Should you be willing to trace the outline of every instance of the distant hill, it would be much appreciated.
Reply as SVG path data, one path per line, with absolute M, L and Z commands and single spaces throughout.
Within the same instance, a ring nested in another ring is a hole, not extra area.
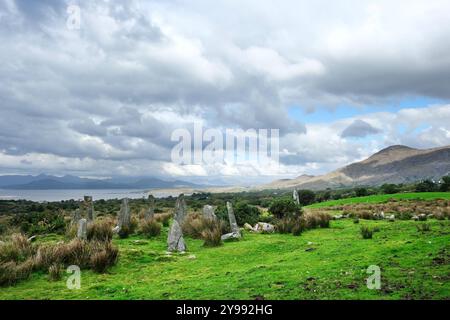
M 308 176 L 304 175 L 294 179 L 286 180 L 279 180 L 262 186 L 258 189 L 286 189 L 293 188 L 302 189 L 323 190 L 327 188 L 338 188 L 358 186 L 377 186 L 386 183 L 409 183 L 427 179 L 439 180 L 443 176 L 450 174 L 450 146 L 422 150 L 400 145 L 395 145 L 382 150 L 363 161 L 351 164 L 342 168 L 327 174 L 319 176 Z
M 151 177 L 147 178 L 107 179 L 90 179 L 67 175 L 62 177 L 40 174 L 42 175 L 34 176 L 29 175 L 25 176 L 16 175 L 0 176 L 0 189 L 23 190 L 41 190 L 72 189 L 147 189 L 166 188 L 197 187 L 202 187 L 199 185 L 179 180 L 171 181 L 167 181 Z

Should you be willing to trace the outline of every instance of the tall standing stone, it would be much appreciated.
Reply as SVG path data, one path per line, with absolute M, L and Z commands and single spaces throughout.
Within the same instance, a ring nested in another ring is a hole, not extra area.
M 232 233 L 236 235 L 240 238 L 241 236 L 240 230 L 236 221 L 236 219 L 234 213 L 233 207 L 231 203 L 232 202 L 227 202 L 227 208 L 230 225 Z
M 210 205 L 205 205 L 203 208 L 203 216 L 206 218 L 211 219 L 215 219 L 216 217 L 214 207 Z
M 177 251 L 179 252 L 183 252 L 187 250 L 186 244 L 185 244 L 181 227 L 177 220 L 174 220 L 171 226 L 168 236 L 168 251 L 173 252 Z
M 155 197 L 154 199 L 153 195 L 149 195 L 148 198 L 149 203 L 149 207 L 146 213 L 145 214 L 145 219 L 149 220 L 153 218 L 155 209 Z
M 294 202 L 298 205 L 300 205 L 300 202 L 299 195 L 296 189 L 294 189 L 293 194 L 293 198 Z
M 85 219 L 80 219 L 78 223 L 77 239 L 78 238 L 84 240 L 88 239 L 87 238 L 87 220 Z
M 185 201 L 184 196 L 183 194 L 180 194 L 177 199 L 175 207 L 175 211 L 174 218 L 178 223 L 180 226 L 183 223 L 187 213 L 187 209 Z
M 86 208 L 87 213 L 87 217 L 88 221 L 92 221 L 95 220 L 95 212 L 94 207 L 93 200 L 92 196 L 84 196 L 84 204 Z
M 123 198 L 118 219 L 118 225 L 119 231 L 124 230 L 129 230 L 131 222 L 131 216 L 127 198 Z
M 74 225 L 78 225 L 79 221 L 82 219 L 81 212 L 79 208 L 78 208 L 73 212 L 72 216 L 72 220 L 71 224 Z

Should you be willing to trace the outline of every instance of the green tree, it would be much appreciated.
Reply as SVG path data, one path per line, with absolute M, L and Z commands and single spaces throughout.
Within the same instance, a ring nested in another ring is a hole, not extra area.
M 258 208 L 249 204 L 245 202 L 238 202 L 234 207 L 234 213 L 236 218 L 236 222 L 241 226 L 245 224 L 246 223 L 253 225 L 257 223 L 259 219 L 260 213 Z
M 355 193 L 357 197 L 361 197 L 369 195 L 368 194 L 368 190 L 365 188 L 362 187 L 360 188 L 355 189 Z
M 299 190 L 298 192 L 300 205 L 305 206 L 312 204 L 315 200 L 315 194 L 313 191 L 309 190 Z
M 293 200 L 289 199 L 278 199 L 273 201 L 269 208 L 269 212 L 274 216 L 278 218 L 282 218 L 288 216 L 297 216 L 301 214 L 301 207 L 296 204 Z
M 421 182 L 417 184 L 416 184 L 415 188 L 416 192 L 432 192 L 437 190 L 437 186 L 436 185 L 433 181 L 429 180 L 425 180 Z
M 383 184 L 381 187 L 382 192 L 385 194 L 394 194 L 399 192 L 399 189 L 397 185 L 393 184 Z
M 440 190 L 444 192 L 446 192 L 450 191 L 450 175 L 448 175 L 443 177 L 442 178 L 442 182 L 440 186 Z

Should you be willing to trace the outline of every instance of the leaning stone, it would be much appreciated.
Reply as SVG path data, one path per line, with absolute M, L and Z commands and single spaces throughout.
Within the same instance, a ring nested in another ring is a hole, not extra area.
M 146 213 L 145 214 L 145 219 L 148 220 L 152 219 L 154 217 L 155 205 L 155 197 L 154 199 L 153 195 L 149 195 L 148 198 L 149 203 L 149 207 Z
M 85 219 L 80 219 L 79 222 L 77 234 L 77 238 L 84 240 L 88 239 L 87 238 L 87 220 Z
M 175 207 L 175 211 L 174 218 L 180 225 L 183 223 L 187 213 L 187 209 L 185 201 L 184 196 L 183 194 L 180 194 L 177 199 Z
M 240 230 L 237 224 L 233 209 L 231 202 L 227 202 L 227 208 L 229 219 L 231 229 L 232 233 L 236 234 L 239 238 L 241 237 Z
M 233 232 L 231 233 L 225 234 L 221 236 L 221 240 L 223 241 L 238 240 L 241 238 L 241 234 L 240 233 L 238 234 Z
M 215 219 L 216 217 L 214 207 L 210 205 L 205 205 L 203 208 L 203 216 L 206 218 L 211 219 Z
M 182 230 L 177 220 L 174 220 L 171 226 L 168 236 L 168 251 L 171 252 L 177 251 L 180 252 L 185 252 L 187 249 L 186 245 L 184 241 Z
M 28 240 L 28 242 L 34 242 L 37 238 L 37 236 L 35 235 L 33 236 L 32 236 L 26 240 Z

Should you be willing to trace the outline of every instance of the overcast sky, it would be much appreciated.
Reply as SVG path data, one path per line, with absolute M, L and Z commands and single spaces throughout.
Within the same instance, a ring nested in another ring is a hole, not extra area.
M 201 121 L 206 128 L 280 128 L 281 165 L 277 174 L 283 176 L 324 173 L 365 157 L 391 144 L 404 144 L 412 147 L 427 148 L 450 145 L 450 1 L 402 1 L 325 1 L 197 0 L 181 1 L 52 1 L 0 0 L 0 174 L 50 173 L 101 177 L 118 176 L 154 176 L 189 180 L 191 176 L 251 181 L 272 172 L 268 168 L 251 166 L 203 165 L 179 166 L 170 161 L 170 152 L 175 144 L 169 137 L 176 128 L 190 128 L 194 121 Z M 67 27 L 68 4 L 80 5 L 81 13 L 80 30 Z

